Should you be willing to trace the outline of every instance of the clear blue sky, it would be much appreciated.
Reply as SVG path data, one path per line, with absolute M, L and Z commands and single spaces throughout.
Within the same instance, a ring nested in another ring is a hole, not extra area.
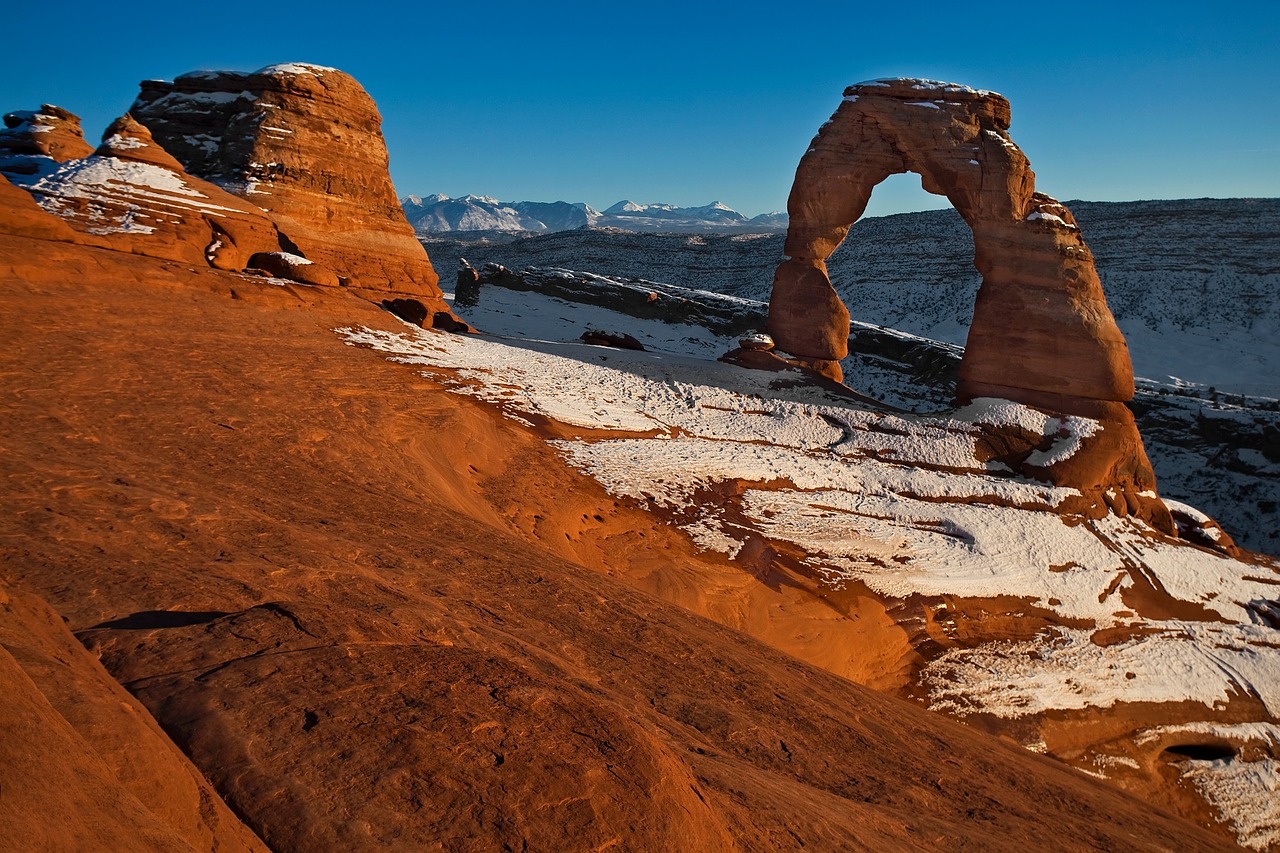
M 278 61 L 307 61 L 341 68 L 355 76 L 379 103 L 399 193 L 487 194 L 506 200 L 580 200 L 602 208 L 624 198 L 692 205 L 719 200 L 750 215 L 783 208 L 798 159 L 849 83 L 884 76 L 924 76 L 1000 91 L 1013 101 L 1013 137 L 1031 159 L 1041 190 L 1062 199 L 1121 200 L 1144 198 L 1280 196 L 1280 6 L 1271 2 L 1047 2 L 1003 3 L 603 2 L 304 3 L 89 3 L 73 0 L 48 7 L 24 1 L 6 13 L 7 30 L 0 56 L 0 110 L 55 103 L 81 115 L 91 140 L 131 104 L 141 78 L 168 78 L 200 67 L 251 70 Z M 917 178 L 898 177 L 877 189 L 869 214 L 945 206 L 946 200 L 922 193 Z

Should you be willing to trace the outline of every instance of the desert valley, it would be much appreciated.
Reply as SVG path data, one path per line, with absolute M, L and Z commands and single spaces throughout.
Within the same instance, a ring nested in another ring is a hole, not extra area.
M 788 213 L 747 218 L 723 205 L 504 203 L 487 197 L 397 196 L 374 101 L 352 76 L 325 66 L 285 62 L 251 73 L 206 70 L 143 84 L 134 104 L 92 145 L 72 112 L 50 104 L 6 115 L 0 142 L 0 270 L 4 308 L 0 658 L 0 845 L 5 850 L 1155 850 L 1280 849 L 1280 200 L 1260 199 L 1061 203 L 1042 192 L 1009 127 L 1017 106 L 996 93 L 931 80 L 887 78 L 831 93 L 835 112 L 800 160 Z M 861 219 L 875 185 L 908 172 L 955 209 Z

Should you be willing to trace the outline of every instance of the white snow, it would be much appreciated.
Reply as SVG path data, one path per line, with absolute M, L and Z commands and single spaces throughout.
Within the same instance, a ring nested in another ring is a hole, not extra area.
M 1269 747 L 1280 747 L 1280 725 L 1269 723 L 1240 723 L 1232 724 L 1207 721 L 1197 721 L 1188 723 L 1160 726 L 1145 731 L 1136 738 L 1136 742 L 1140 745 L 1157 741 L 1168 735 L 1184 733 L 1211 735 L 1235 742 L 1248 743 L 1252 742 Z
M 145 142 L 135 137 L 122 135 L 117 133 L 104 140 L 104 145 L 109 148 L 120 150 L 128 150 L 148 147 Z
M 216 91 L 212 92 L 171 92 L 157 99 L 149 105 L 149 109 L 170 111 L 188 106 L 194 102 L 194 108 L 198 110 L 205 110 L 211 105 L 226 104 L 241 100 L 255 100 L 255 96 L 246 89 L 239 92 Z
M 308 74 L 319 77 L 326 73 L 336 72 L 340 69 L 309 63 L 290 62 L 270 65 L 259 69 L 255 74 L 268 76 L 290 74 L 294 75 L 301 74 Z
M 1060 709 L 1110 708 L 1118 703 L 1194 701 L 1219 710 L 1239 694 L 1258 696 L 1273 715 L 1280 710 L 1280 692 L 1273 630 L 1254 626 L 1169 620 L 1148 626 L 1131 639 L 1103 647 L 1091 641 L 1091 630 L 1057 627 L 1034 639 L 985 644 L 976 648 L 952 650 L 926 665 L 923 679 L 930 692 L 930 707 L 958 714 L 985 713 L 1010 719 Z
M 1070 224 L 1060 217 L 1053 214 L 1037 210 L 1033 210 L 1024 218 L 1028 221 L 1045 221 L 1071 229 L 1076 231 L 1076 226 Z
M 1235 832 L 1240 845 L 1253 849 L 1272 850 L 1280 845 L 1280 761 L 1272 757 L 1252 761 L 1232 759 L 1209 761 L 1188 760 L 1180 763 L 1184 778 L 1190 779 L 1201 793 L 1218 811 Z
M 178 173 L 155 165 L 100 155 L 93 155 L 82 160 L 71 160 L 29 187 L 38 204 L 46 210 L 64 218 L 84 218 L 95 224 L 87 230 L 95 234 L 128 233 L 154 233 L 155 226 L 142 223 L 141 218 L 159 222 L 158 217 L 175 212 L 196 211 L 216 217 L 234 209 L 210 202 L 207 196 L 187 184 Z M 112 217 L 102 205 L 117 205 L 122 211 Z M 87 203 L 84 210 L 79 210 L 71 198 Z
M 570 464 L 594 477 L 613 495 L 667 511 L 698 546 L 735 557 L 749 537 L 795 544 L 815 577 L 834 587 L 857 581 L 891 600 L 920 595 L 1001 601 L 1000 608 L 1044 613 L 1052 624 L 1033 637 L 954 648 L 929 662 L 920 673 L 931 707 L 959 715 L 982 713 L 1007 718 L 1141 702 L 1196 703 L 1219 710 L 1238 697 L 1253 697 L 1273 715 L 1280 714 L 1280 633 L 1257 617 L 1257 603 L 1276 599 L 1280 565 L 1251 565 L 1165 539 L 1133 519 L 1064 517 L 1054 510 L 1077 491 L 1014 477 L 974 456 L 982 424 L 1023 430 L 1053 441 L 1033 462 L 1046 468 L 1067 459 L 1103 427 L 1089 418 L 1051 416 L 1002 399 L 980 399 L 960 410 L 939 416 L 889 414 L 827 394 L 793 376 L 746 370 L 707 360 L 737 343 L 699 328 L 643 321 L 598 308 L 485 286 L 478 306 L 454 308 L 476 326 L 510 337 L 450 335 L 407 327 L 401 334 L 359 328 L 338 330 L 348 343 L 376 348 L 395 360 L 421 366 L 452 390 L 488 400 L 522 421 L 544 417 L 584 430 L 579 437 L 551 442 Z M 1196 785 L 1252 839 L 1266 836 L 1269 818 L 1231 805 L 1251 790 L 1256 798 L 1275 777 L 1272 764 L 1238 763 L 1196 769 Z M 575 339 L 590 327 L 624 330 L 646 343 L 647 353 L 585 346 Z M 1145 618 L 1136 612 L 1135 597 L 1153 590 L 1205 618 Z M 1094 642 L 1102 628 L 1115 629 L 1119 636 Z

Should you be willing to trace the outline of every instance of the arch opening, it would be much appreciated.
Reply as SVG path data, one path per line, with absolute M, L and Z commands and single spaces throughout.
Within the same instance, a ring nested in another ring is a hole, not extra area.
M 798 165 L 787 207 L 790 219 L 783 260 L 775 272 L 767 327 L 779 349 L 794 356 L 796 362 L 838 380 L 844 377 L 839 363 L 847 354 L 852 317 L 831 283 L 827 262 L 866 210 L 873 190 L 893 174 L 918 173 L 924 191 L 946 197 L 972 232 L 973 264 L 981 277 L 957 374 L 954 403 L 961 404 L 983 397 L 1006 399 L 1050 413 L 1081 416 L 1102 422 L 1107 428 L 1090 442 L 1090 450 L 1029 475 L 1089 491 L 1095 504 L 1121 514 L 1135 512 L 1167 532 L 1173 531 L 1168 511 L 1154 494 L 1155 480 L 1131 414 L 1124 405 L 1134 394 L 1132 366 L 1124 339 L 1107 306 L 1091 254 L 1068 208 L 1036 190 L 1030 162 L 1009 136 L 1010 104 L 1000 95 L 955 84 L 904 78 L 873 81 L 849 87 L 831 120 L 822 127 Z

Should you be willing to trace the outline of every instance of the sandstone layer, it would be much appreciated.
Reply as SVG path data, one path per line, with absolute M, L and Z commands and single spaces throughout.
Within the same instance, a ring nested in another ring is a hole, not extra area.
M 718 565 L 651 514 L 620 503 L 562 464 L 535 429 L 449 395 L 410 367 L 343 344 L 331 331 L 337 324 L 402 329 L 390 315 L 335 288 L 284 287 L 205 267 L 192 270 L 95 247 L 0 237 L 5 362 L 0 374 L 0 473 L 7 483 L 0 520 L 0 573 L 42 595 L 132 691 L 271 849 L 520 849 L 1004 849 L 1087 846 L 1118 849 L 1222 849 L 1212 835 L 1055 763 L 819 669 L 620 581 L 622 576 L 701 587 L 668 594 L 716 598 L 705 577 L 766 589 L 777 581 Z M 761 608 L 741 615 L 747 626 L 785 617 Z M 813 597 L 831 620 L 856 621 Z
M 145 81 L 130 112 L 149 127 L 161 146 L 174 155 L 191 174 L 214 183 L 264 209 L 293 244 L 285 248 L 333 271 L 353 287 L 440 299 L 437 276 L 402 211 L 388 172 L 388 157 L 381 131 L 381 118 L 372 98 L 353 78 L 339 70 L 291 62 L 267 67 L 253 73 L 202 71 L 179 76 L 173 82 Z
M 78 239 L 75 231 L 59 218 L 48 213 L 40 208 L 28 193 L 10 183 L 6 178 L 0 177 L 0 233 L 43 240 L 77 243 Z M 42 244 L 32 244 L 33 254 L 36 247 Z
M 243 269 L 253 253 L 279 249 L 279 236 L 274 225 L 260 209 L 210 183 L 188 175 L 176 160 L 155 143 L 147 129 L 126 113 L 106 130 L 101 145 L 87 157 L 67 162 L 27 187 L 40 206 L 81 233 L 82 241 L 109 248 L 181 262 L 234 270 Z
M 1132 417 L 1124 405 L 1134 394 L 1132 367 L 1125 342 L 1108 308 L 1092 257 L 1069 210 L 1037 190 L 1028 159 L 1009 136 L 1010 103 L 1000 95 L 955 84 L 915 79 L 888 79 L 850 86 L 832 119 L 822 127 L 799 164 L 788 204 L 790 223 L 782 262 L 775 275 L 768 327 L 781 349 L 838 379 L 847 347 L 850 316 L 831 284 L 825 263 L 863 213 L 874 187 L 892 174 L 915 172 L 928 192 L 946 196 L 974 232 L 974 264 L 983 276 L 960 370 L 957 396 L 962 403 L 982 396 L 1009 399 L 1047 411 L 1094 418 L 1104 425 L 1085 452 L 1050 468 L 1014 465 L 1015 470 L 1081 489 L 1100 511 L 1135 512 L 1168 533 L 1175 527 L 1161 503 L 1143 494 L 1154 492 L 1155 479 Z M 1031 444 L 1020 451 L 1024 461 L 1036 448 Z
M 59 163 L 88 156 L 93 149 L 84 138 L 79 118 L 69 111 L 51 104 L 43 104 L 38 111 L 15 111 L 3 115 L 4 128 L 0 130 L 0 171 L 16 182 L 33 180 L 50 171 Z

